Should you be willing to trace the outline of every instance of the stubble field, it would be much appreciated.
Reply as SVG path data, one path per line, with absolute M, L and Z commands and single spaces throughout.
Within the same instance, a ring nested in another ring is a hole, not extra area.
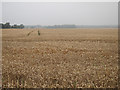
M 64 88 L 80 88 L 78 87 L 84 88 L 111 87 L 113 88 L 118 87 L 118 30 L 116 29 L 3 29 L 2 32 L 2 77 L 3 75 L 2 86 L 5 87 L 14 87 L 37 88 L 35 87 L 42 88 L 57 88 L 55 87 Z

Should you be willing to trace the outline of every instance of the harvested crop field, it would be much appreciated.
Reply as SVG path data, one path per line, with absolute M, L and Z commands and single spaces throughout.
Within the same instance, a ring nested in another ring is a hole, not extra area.
M 80 88 L 78 87 L 85 88 L 95 88 L 100 87 L 109 88 L 109 87 L 113 88 L 118 87 L 118 30 L 116 29 L 3 29 L 2 32 L 3 37 L 2 40 L 2 77 L 3 75 L 2 86 L 5 87 L 15 87 L 36 88 L 36 87 L 43 88 L 57 88 L 55 87 L 64 88 Z

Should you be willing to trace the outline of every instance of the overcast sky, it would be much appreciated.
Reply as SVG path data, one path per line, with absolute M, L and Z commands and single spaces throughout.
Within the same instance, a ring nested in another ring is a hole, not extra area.
M 22 24 L 20 23 L 27 25 L 47 25 L 64 24 L 68 24 L 85 25 L 117 25 L 118 23 L 118 3 L 116 2 L 55 2 L 57 3 L 49 2 L 15 2 L 3 2 L 2 5 L 2 19 L 3 23 L 8 22 L 9 22 L 12 24 Z

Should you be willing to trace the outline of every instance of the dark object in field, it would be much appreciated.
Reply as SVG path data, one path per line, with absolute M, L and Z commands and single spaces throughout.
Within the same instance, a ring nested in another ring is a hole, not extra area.
M 40 31 L 38 29 L 38 35 L 40 35 Z
M 32 31 L 28 33 L 27 36 L 28 36 L 34 31 Z

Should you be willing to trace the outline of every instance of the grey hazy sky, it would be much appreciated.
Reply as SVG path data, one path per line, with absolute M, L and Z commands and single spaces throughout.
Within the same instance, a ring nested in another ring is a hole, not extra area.
M 85 25 L 117 25 L 118 23 L 118 3 L 116 2 L 55 2 L 57 3 L 49 2 L 12 2 L 3 2 L 2 5 L 2 19 L 3 23 L 8 22 L 9 22 L 12 24 L 20 24 L 22 23 L 26 25 L 47 25 L 64 24 L 68 24 Z

